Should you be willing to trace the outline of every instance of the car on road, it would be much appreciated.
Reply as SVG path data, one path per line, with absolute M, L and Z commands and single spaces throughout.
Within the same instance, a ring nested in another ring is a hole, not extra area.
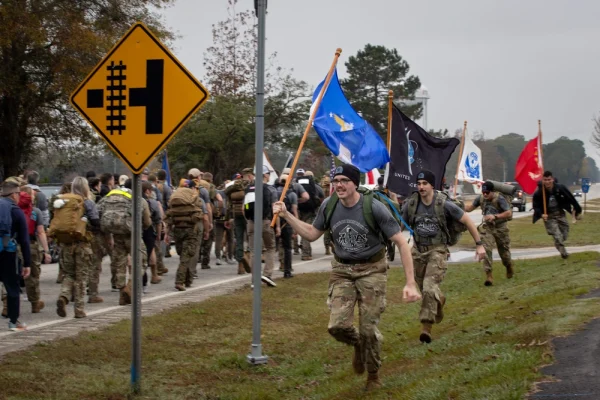
M 581 190 L 575 190 L 573 193 L 574 197 L 583 197 L 583 194 Z
M 45 194 L 48 200 L 50 200 L 54 194 L 58 194 L 59 191 L 62 185 L 60 184 L 40 184 L 39 187 L 41 192 Z
M 521 186 L 516 182 L 508 182 L 506 183 L 516 187 L 511 204 L 513 208 L 517 207 L 519 212 L 523 212 L 526 211 L 527 198 L 527 194 L 523 190 Z

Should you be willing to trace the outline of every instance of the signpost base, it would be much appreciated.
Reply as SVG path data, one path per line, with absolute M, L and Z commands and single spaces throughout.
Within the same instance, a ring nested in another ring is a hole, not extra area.
M 262 354 L 262 345 L 260 344 L 252 344 L 251 351 L 251 353 L 247 355 L 247 360 L 250 364 L 254 365 L 258 365 L 265 364 L 268 362 L 268 356 Z

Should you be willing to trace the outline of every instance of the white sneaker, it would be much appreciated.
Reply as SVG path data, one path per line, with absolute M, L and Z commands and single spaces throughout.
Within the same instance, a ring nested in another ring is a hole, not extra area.
M 222 261 L 221 258 L 217 258 L 216 263 L 216 265 L 222 265 Z
M 265 283 L 269 286 L 271 287 L 275 287 L 277 286 L 275 282 L 269 277 L 265 276 L 261 276 L 261 281 Z
M 27 325 L 17 320 L 18 321 L 14 324 L 9 321 L 9 330 L 19 332 L 27 330 Z

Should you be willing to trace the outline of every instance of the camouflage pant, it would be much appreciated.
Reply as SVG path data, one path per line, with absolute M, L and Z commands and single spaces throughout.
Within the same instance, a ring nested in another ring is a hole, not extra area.
M 209 265 L 210 261 L 210 251 L 215 240 L 215 231 L 214 228 L 211 232 L 210 230 L 209 236 L 207 240 L 202 240 L 201 247 L 201 265 L 202 267 L 206 267 Z
M 504 267 L 508 267 L 512 265 L 510 246 L 510 239 L 508 225 L 504 222 L 502 225 L 498 226 L 487 224 L 483 224 L 478 227 L 478 230 L 486 252 L 486 256 L 483 262 L 484 269 L 487 273 L 492 271 L 493 256 L 492 251 L 496 245 Z
M 91 244 L 87 242 L 79 242 L 77 243 L 60 245 L 60 253 L 61 265 L 65 275 L 61 286 L 61 290 L 59 296 L 65 297 L 69 301 L 74 297 L 74 306 L 76 311 L 84 311 L 85 297 L 89 271 L 93 268 L 94 256 Z
M 31 241 L 30 246 L 31 262 L 30 271 L 30 275 L 25 281 L 26 291 L 29 302 L 36 302 L 40 300 L 40 295 L 39 280 L 41 272 L 42 252 L 43 250 L 40 243 L 37 241 Z
M 111 258 L 111 270 L 114 268 L 116 274 L 115 279 L 115 286 L 119 289 L 125 288 L 126 283 L 127 269 L 132 248 L 131 239 L 131 235 L 113 235 L 114 245 Z M 141 255 L 141 262 L 142 270 L 147 269 L 147 253 L 143 244 L 143 241 L 141 241 L 140 251 Z M 131 276 L 131 269 L 129 269 L 130 274 Z
M 274 266 L 275 248 L 275 234 L 274 229 L 270 227 L 271 220 L 262 220 L 262 242 L 265 249 L 265 265 L 263 275 L 271 277 Z M 255 226 L 254 221 L 249 220 L 247 228 L 250 251 L 251 266 L 253 266 L 254 256 L 254 230 Z
M 100 275 L 102 271 L 102 259 L 108 253 L 106 248 L 107 242 L 106 235 L 101 233 L 95 234 L 94 235 L 91 242 L 91 246 L 94 257 L 92 267 L 89 272 L 89 293 L 90 297 L 98 296 L 98 290 Z
M 377 326 L 386 306 L 387 263 L 385 258 L 372 264 L 348 265 L 332 260 L 332 270 L 329 282 L 329 293 L 327 303 L 330 309 L 330 318 L 328 326 L 328 331 L 336 340 L 351 345 L 361 344 L 363 355 L 368 372 L 377 372 L 381 365 L 381 344 L 384 339 Z M 355 306 L 358 301 L 359 311 L 359 326 L 357 330 L 353 323 Z
M 165 270 L 164 262 L 163 258 L 164 256 L 161 244 L 164 243 L 158 236 L 157 238 L 154 247 L 155 256 L 156 260 L 157 272 L 161 273 Z
M 216 221 L 214 230 L 215 234 L 215 254 L 216 258 L 221 258 L 222 254 L 223 246 L 223 240 L 225 236 L 226 247 L 225 245 L 226 250 L 224 256 L 228 258 L 233 258 L 233 237 L 231 233 L 231 230 L 225 229 L 224 222 L 222 221 Z
M 239 263 L 243 259 L 244 255 L 244 237 L 246 233 L 247 226 L 247 222 L 243 216 L 236 216 L 234 219 L 234 225 L 233 230 L 234 228 L 235 242 L 235 258 Z
M 555 246 L 561 255 L 566 255 L 567 252 L 563 242 L 567 240 L 569 231 L 569 225 L 566 217 L 564 213 L 554 213 L 548 215 L 548 220 L 544 222 L 547 233 L 554 238 L 554 242 Z
M 301 238 L 301 244 L 302 256 L 307 257 L 311 257 L 312 255 L 312 251 L 311 242 L 303 238 Z M 302 212 L 299 216 L 302 221 L 312 225 L 313 222 L 315 218 L 315 213 L 313 212 Z
M 203 227 L 199 222 L 195 227 L 183 228 L 177 228 L 174 232 L 175 246 L 180 258 L 179 266 L 176 275 L 175 285 L 191 284 L 193 282 L 192 269 L 196 266 L 200 242 L 199 240 L 202 234 Z
M 443 245 L 428 246 L 422 253 L 415 245 L 412 249 L 412 254 L 414 266 L 415 280 L 422 294 L 422 302 L 419 316 L 420 322 L 439 323 L 443 320 L 443 306 L 445 302 L 445 298 L 439 286 L 443 280 L 447 267 L 447 247 Z
M 327 250 L 328 245 L 329 246 L 333 247 L 333 243 L 330 235 L 323 235 L 323 241 L 325 249 Z

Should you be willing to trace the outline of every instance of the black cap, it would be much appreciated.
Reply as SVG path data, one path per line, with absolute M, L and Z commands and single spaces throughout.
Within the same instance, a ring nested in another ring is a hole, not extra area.
M 482 186 L 482 191 L 488 191 L 490 192 L 494 190 L 494 184 L 490 181 L 485 181 Z
M 360 172 L 358 168 L 350 164 L 343 164 L 345 165 L 338 166 L 335 170 L 334 177 L 338 175 L 343 175 L 347 177 L 358 187 L 360 180 Z
M 425 170 L 423 170 L 417 174 L 417 178 L 416 179 L 417 181 L 421 180 L 425 180 L 426 181 L 433 186 L 435 186 L 435 176 L 432 171 Z

